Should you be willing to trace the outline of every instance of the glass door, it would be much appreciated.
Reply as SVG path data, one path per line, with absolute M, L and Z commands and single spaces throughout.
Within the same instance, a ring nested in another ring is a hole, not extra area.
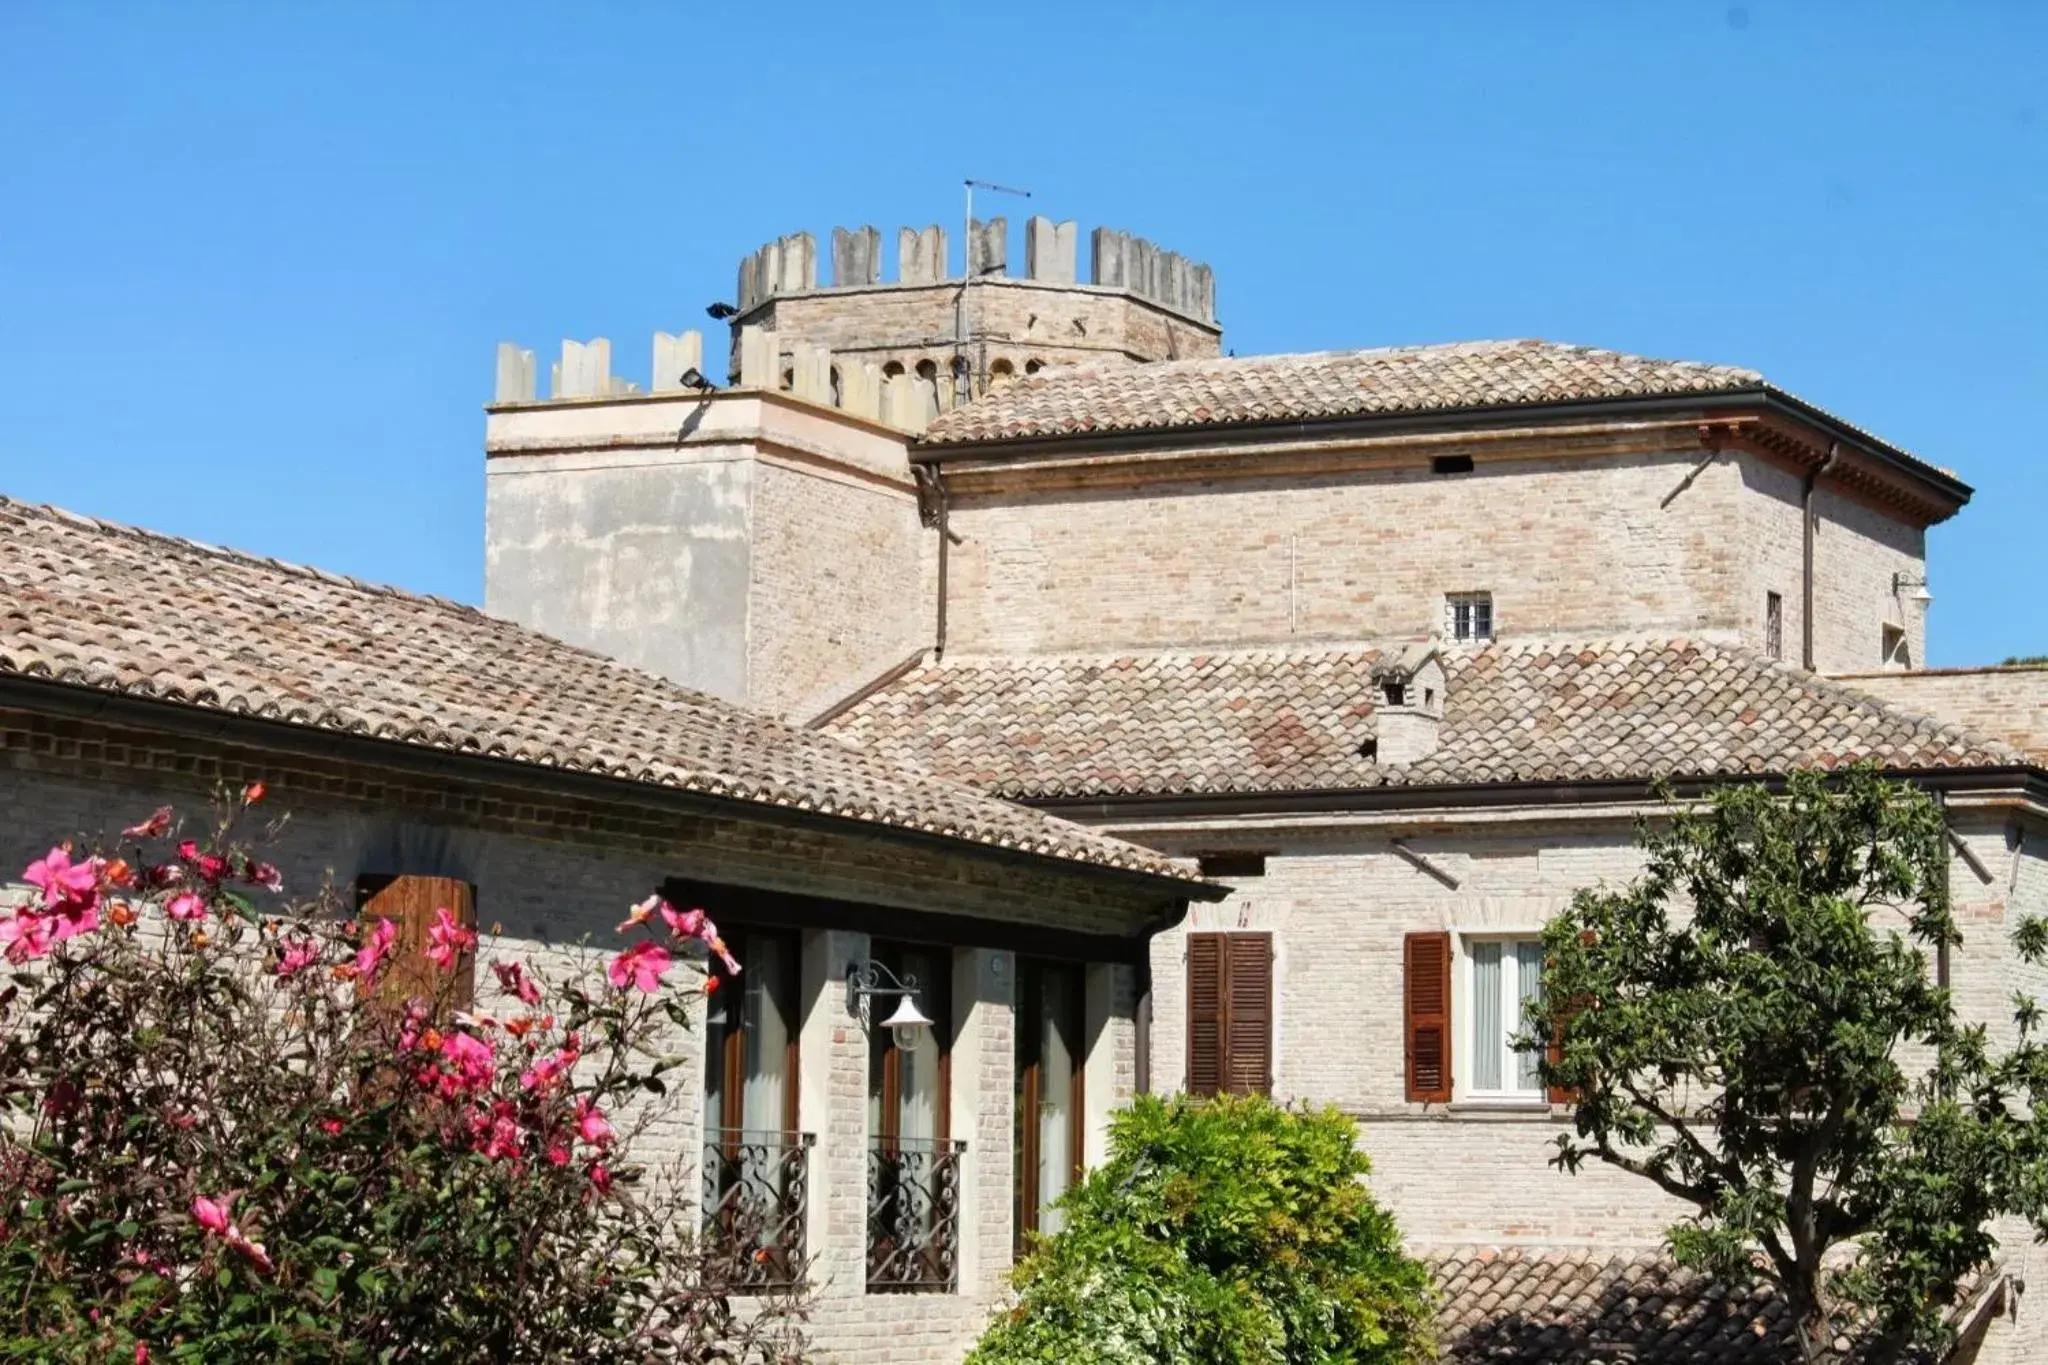
M 1079 964 L 1024 961 L 1019 964 L 1016 1032 L 1015 1160 L 1015 1227 L 1020 1253 L 1033 1233 L 1050 1235 L 1058 1231 L 1063 1216 L 1056 1203 L 1078 1180 L 1082 1165 L 1084 1021 L 1083 971 Z

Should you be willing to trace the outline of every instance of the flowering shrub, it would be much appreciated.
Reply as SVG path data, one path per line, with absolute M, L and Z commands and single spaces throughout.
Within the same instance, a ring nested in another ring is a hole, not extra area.
M 726 953 L 710 921 L 652 899 L 633 909 L 602 978 L 551 980 L 523 961 L 496 961 L 473 1009 L 457 1009 L 453 986 L 477 936 L 445 909 L 429 928 L 419 977 L 398 972 L 399 932 L 388 918 L 357 925 L 327 906 L 276 904 L 281 878 L 237 837 L 261 786 L 247 790 L 204 839 L 177 839 L 168 808 L 123 833 L 120 846 L 88 854 L 61 844 L 25 869 L 29 899 L 0 913 L 9 984 L 0 990 L 0 1358 L 74 1361 L 783 1362 L 799 1358 L 801 1303 L 767 1296 L 735 1314 L 724 1259 L 692 1239 L 680 1188 L 630 1158 L 680 1058 L 662 1050 L 687 1021 L 689 981 L 713 987 L 687 944 Z M 395 985 L 431 980 L 434 997 L 400 998 Z

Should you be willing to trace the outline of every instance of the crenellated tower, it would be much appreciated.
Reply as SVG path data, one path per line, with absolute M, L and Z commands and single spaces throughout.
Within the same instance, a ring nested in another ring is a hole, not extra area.
M 799 344 L 825 350 L 849 363 L 874 365 L 881 378 L 906 377 L 929 412 L 943 411 L 1004 382 L 1051 365 L 1129 364 L 1221 354 L 1211 268 L 1114 228 L 1096 228 L 1090 235 L 1090 279 L 1079 279 L 1077 225 L 1035 216 L 1025 222 L 1023 273 L 1012 274 L 1007 219 L 973 220 L 960 274 L 951 269 L 947 230 L 937 225 L 897 232 L 895 278 L 886 277 L 882 233 L 872 226 L 831 230 L 829 262 L 822 262 L 813 234 L 801 231 L 766 244 L 742 260 L 738 274 L 731 375 L 742 375 L 742 331 L 755 328 L 772 338 L 791 387 Z M 821 263 L 830 267 L 830 283 L 821 283 Z

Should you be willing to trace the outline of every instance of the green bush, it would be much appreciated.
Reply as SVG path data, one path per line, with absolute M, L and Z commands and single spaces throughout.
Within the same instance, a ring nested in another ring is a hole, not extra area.
M 1066 1224 L 1055 1236 L 1040 1240 L 1016 1272 L 1019 1304 L 996 1319 L 970 1356 L 969 1365 L 1094 1362 L 1098 1365 L 1302 1365 L 1345 1362 L 1378 1365 L 1434 1359 L 1426 1270 L 1401 1252 L 1396 1224 L 1361 1182 L 1370 1165 L 1355 1145 L 1356 1125 L 1332 1109 L 1285 1109 L 1262 1098 L 1141 1098 L 1113 1121 L 1109 1158 L 1061 1202 Z

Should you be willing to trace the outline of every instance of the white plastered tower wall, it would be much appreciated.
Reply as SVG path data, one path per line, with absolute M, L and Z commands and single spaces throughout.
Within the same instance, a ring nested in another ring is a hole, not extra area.
M 537 399 L 518 387 L 489 409 L 486 436 L 486 610 L 730 701 L 780 716 L 815 710 L 906 658 L 929 641 L 935 537 L 922 526 L 919 497 L 905 453 L 908 433 L 880 421 L 891 395 L 878 386 L 853 395 L 865 410 L 835 407 L 807 378 L 803 395 L 774 389 L 618 391 Z

